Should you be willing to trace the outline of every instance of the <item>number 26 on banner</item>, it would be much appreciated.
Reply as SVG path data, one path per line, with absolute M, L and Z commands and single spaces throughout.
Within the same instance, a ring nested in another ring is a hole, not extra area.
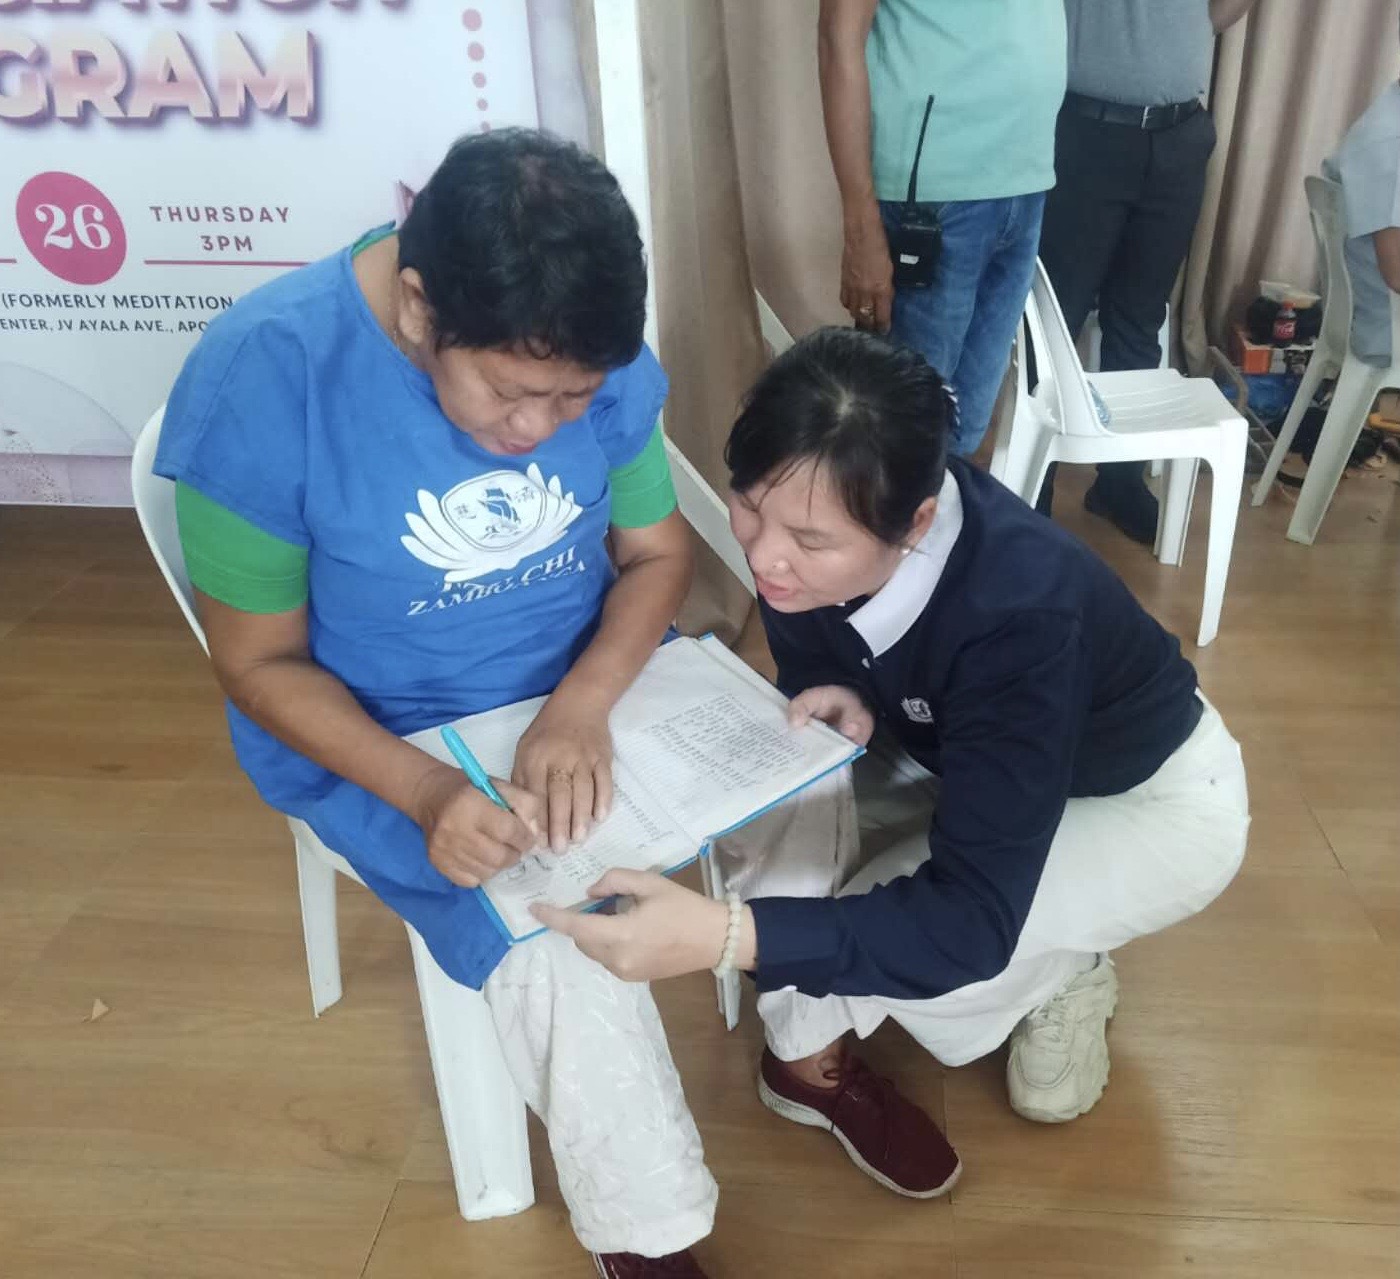
M 109 280 L 122 268 L 127 248 L 124 226 L 113 204 L 98 188 L 79 176 L 53 170 L 31 178 L 20 191 L 15 209 L 19 232 L 31 254 L 45 270 L 61 279 L 77 285 L 97 285 Z

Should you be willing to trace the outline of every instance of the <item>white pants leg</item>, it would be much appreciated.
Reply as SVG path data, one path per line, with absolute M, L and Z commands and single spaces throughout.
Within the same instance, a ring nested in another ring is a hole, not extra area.
M 545 1123 L 562 1194 L 576 1235 L 586 1250 L 659 1256 L 683 1250 L 711 1232 L 718 1189 L 704 1162 L 702 1143 L 686 1103 L 648 985 L 622 982 L 579 952 L 569 939 L 550 934 L 514 947 L 486 982 L 483 991 L 494 1018 L 507 1064 L 527 1104 Z
M 1070 800 L 1058 829 L 1029 916 L 1007 968 L 995 978 L 925 1001 L 836 996 L 817 999 L 792 990 L 767 993 L 758 1000 L 770 1047 L 784 1061 L 814 1054 L 850 1029 L 865 1037 L 890 1015 L 946 1065 L 962 1065 L 998 1048 L 1022 1017 L 1054 995 L 1085 966 L 1085 956 L 1111 950 L 1198 913 L 1231 882 L 1242 861 L 1249 821 L 1246 784 L 1239 748 L 1212 707 L 1207 705 L 1194 733 L 1147 782 L 1119 796 Z M 862 839 L 875 824 L 874 856 L 839 891 L 850 895 L 913 872 L 928 855 L 924 834 L 932 806 L 926 789 L 877 759 L 856 765 Z M 746 875 L 729 874 L 744 895 L 829 895 L 830 866 L 849 850 L 809 847 L 806 892 L 794 867 L 802 861 L 802 850 L 787 848 L 755 857 Z M 844 839 L 841 821 L 828 819 L 829 842 Z M 764 834 L 756 825 L 750 843 Z

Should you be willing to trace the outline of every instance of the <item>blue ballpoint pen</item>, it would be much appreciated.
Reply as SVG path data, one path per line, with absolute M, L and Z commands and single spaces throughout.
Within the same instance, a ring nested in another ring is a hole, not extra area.
M 510 806 L 495 787 L 484 769 L 453 727 L 447 726 L 440 730 L 441 737 L 449 750 L 469 780 L 478 790 L 499 807 L 507 811 L 511 811 Z

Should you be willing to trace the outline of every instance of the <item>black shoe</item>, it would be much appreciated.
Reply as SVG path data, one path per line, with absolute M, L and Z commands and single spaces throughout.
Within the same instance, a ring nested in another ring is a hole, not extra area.
M 1104 467 L 1084 497 L 1085 508 L 1091 513 L 1107 519 L 1132 540 L 1150 547 L 1155 544 L 1158 521 L 1158 503 L 1143 480 L 1140 466 L 1136 464 L 1117 464 L 1111 468 Z

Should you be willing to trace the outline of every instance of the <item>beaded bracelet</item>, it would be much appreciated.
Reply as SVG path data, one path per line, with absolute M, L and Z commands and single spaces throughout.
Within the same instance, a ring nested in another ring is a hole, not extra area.
M 730 891 L 726 896 L 728 911 L 728 921 L 724 944 L 719 963 L 712 969 L 716 977 L 724 977 L 734 971 L 736 955 L 740 938 L 742 915 L 742 904 L 737 894 Z

